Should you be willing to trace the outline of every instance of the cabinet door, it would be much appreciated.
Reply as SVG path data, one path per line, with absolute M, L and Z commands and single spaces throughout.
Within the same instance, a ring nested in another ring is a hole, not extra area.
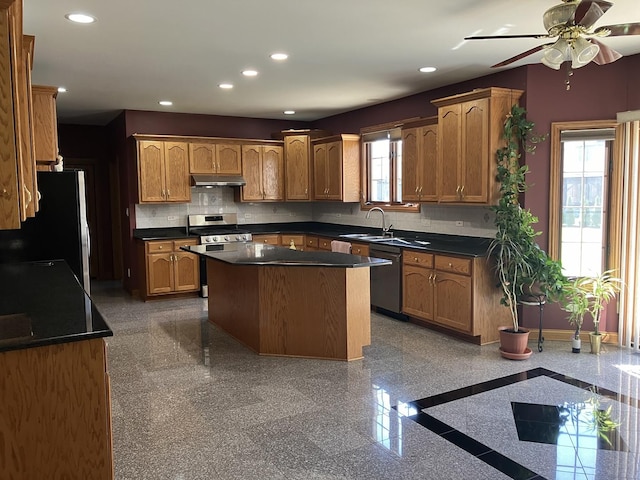
M 442 325 L 467 333 L 472 333 L 472 300 L 471 277 L 438 271 L 435 271 L 435 280 L 434 321 Z
M 310 200 L 311 197 L 309 189 L 310 185 L 310 170 L 309 137 L 306 135 L 285 136 L 285 196 L 286 200 Z
M 191 198 L 191 192 L 189 180 L 189 168 L 188 145 L 186 142 L 165 142 L 165 175 L 166 195 L 165 200 L 171 202 L 190 202 Z
M 197 291 L 199 288 L 199 259 L 197 255 L 184 252 L 173 254 L 174 277 L 174 291 L 178 292 L 193 291 Z
M 189 143 L 189 156 L 190 174 L 213 174 L 216 170 L 216 158 L 215 145 L 213 144 L 199 143 Z
M 403 172 L 402 183 L 402 201 L 419 201 L 419 166 L 418 133 L 419 129 L 417 127 L 402 130 L 402 168 Z
M 438 131 L 438 148 L 439 167 L 438 170 L 438 198 L 440 202 L 458 202 L 459 198 L 458 193 L 461 187 L 458 174 L 460 161 L 461 129 L 461 105 L 452 105 L 439 108 Z
M 147 255 L 147 294 L 152 295 L 156 294 L 169 293 L 173 291 L 174 287 L 173 260 L 173 253 L 168 253 Z
M 217 168 L 217 174 L 240 175 L 242 171 L 241 156 L 241 145 L 234 145 L 216 144 Z
M 280 235 L 276 234 L 265 234 L 261 235 L 252 235 L 253 242 L 279 246 L 281 242 L 280 241 Z
M 327 144 L 321 144 L 317 145 L 314 145 L 313 152 L 314 187 L 314 199 L 319 200 L 324 200 L 327 196 L 328 190 L 327 181 L 328 159 Z
M 246 185 L 241 187 L 242 201 L 260 201 L 264 199 L 263 181 L 262 174 L 262 147 L 251 145 L 244 145 L 242 148 L 242 174 L 246 181 Z
M 161 141 L 149 141 L 146 140 L 138 142 L 138 165 L 139 199 L 140 203 L 147 202 L 161 202 L 165 201 L 165 185 L 164 181 L 165 175 L 165 170 L 164 143 Z
M 55 163 L 58 153 L 56 104 L 57 88 L 53 87 L 39 86 L 33 85 L 32 89 L 35 153 L 36 162 L 50 164 Z
M 489 149 L 488 145 L 489 137 L 489 98 L 462 103 L 462 118 L 461 159 L 459 176 L 461 189 L 460 193 L 461 201 L 475 203 L 485 203 L 489 201 L 488 195 L 489 177 Z
M 330 200 L 342 200 L 343 170 L 343 156 L 342 141 L 336 141 L 327 144 L 326 148 L 327 162 L 326 179 L 327 191 L 326 198 Z
M 279 146 L 264 146 L 262 157 L 262 186 L 265 200 L 284 200 L 284 179 L 283 156 L 283 147 Z
M 418 196 L 420 201 L 437 201 L 438 197 L 437 192 L 438 141 L 437 133 L 438 129 L 438 125 L 428 125 L 419 129 L 419 146 L 420 160 L 419 164 L 420 168 L 417 168 L 419 192 Z M 403 151 L 403 164 L 405 160 L 404 151 Z
M 431 281 L 434 271 L 429 269 L 412 265 L 403 265 L 403 313 L 409 314 L 418 318 L 430 320 L 434 318 L 434 288 Z
M 368 257 L 370 253 L 369 244 L 352 243 L 352 249 L 351 253 L 355 255 L 363 256 L 367 256 Z

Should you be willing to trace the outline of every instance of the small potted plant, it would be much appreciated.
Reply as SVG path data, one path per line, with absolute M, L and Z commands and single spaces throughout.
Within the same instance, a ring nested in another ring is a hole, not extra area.
M 583 279 L 577 278 L 564 284 L 562 298 L 560 304 L 562 309 L 570 314 L 566 320 L 575 328 L 572 338 L 572 353 L 580 353 L 581 347 L 581 341 L 580 334 L 585 315 L 589 312 L 589 301 L 586 290 L 579 287 Z
M 594 332 L 590 333 L 591 353 L 600 354 L 602 336 L 599 330 L 599 326 L 602 311 L 610 300 L 621 290 L 622 282 L 619 278 L 613 276 L 614 270 L 607 270 L 598 275 L 585 277 L 579 277 L 564 286 L 561 308 L 569 313 L 568 322 L 575 327 L 574 340 L 579 337 L 584 318 L 587 313 L 591 315 L 594 325 Z M 575 343 L 571 342 L 575 349 Z

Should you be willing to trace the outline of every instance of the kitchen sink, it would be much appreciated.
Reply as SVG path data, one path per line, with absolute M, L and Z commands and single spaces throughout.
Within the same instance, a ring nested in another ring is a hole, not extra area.
M 372 242 L 380 241 L 389 240 L 394 237 L 380 235 L 358 234 L 344 234 L 339 236 L 345 238 L 356 239 L 366 241 L 374 241 Z

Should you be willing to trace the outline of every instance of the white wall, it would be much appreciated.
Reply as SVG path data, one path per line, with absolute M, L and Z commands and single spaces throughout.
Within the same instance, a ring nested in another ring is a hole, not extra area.
M 315 221 L 327 223 L 364 226 L 376 228 L 381 227 L 381 216 L 379 212 L 372 212 L 370 218 L 366 219 L 367 211 L 361 211 L 358 203 L 339 203 L 323 202 L 301 203 L 234 203 L 233 187 L 216 187 L 208 189 L 195 187 L 192 191 L 192 203 L 185 204 L 136 205 L 136 228 L 153 228 L 186 226 L 188 214 L 221 213 L 237 213 L 239 224 Z M 386 225 L 393 224 L 393 229 L 484 237 L 494 237 L 493 213 L 486 207 L 468 206 L 444 206 L 423 204 L 419 213 L 386 212 Z

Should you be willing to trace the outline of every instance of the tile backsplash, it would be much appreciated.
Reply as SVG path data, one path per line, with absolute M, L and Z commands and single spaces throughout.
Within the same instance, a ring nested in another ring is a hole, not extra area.
M 340 203 L 322 202 L 300 203 L 291 202 L 273 203 L 234 203 L 234 190 L 230 187 L 216 187 L 212 188 L 192 188 L 192 203 L 184 204 L 174 204 L 136 205 L 136 228 L 154 228 L 186 226 L 188 214 L 237 213 L 239 224 L 315 221 L 328 223 L 374 227 L 381 227 L 381 216 L 379 212 L 372 212 L 370 219 L 366 218 L 367 211 L 361 211 L 359 203 Z M 476 206 L 448 206 L 423 204 L 420 213 L 386 212 L 385 217 L 387 225 L 392 224 L 392 229 L 484 237 L 491 237 L 495 236 L 494 216 L 489 208 Z

